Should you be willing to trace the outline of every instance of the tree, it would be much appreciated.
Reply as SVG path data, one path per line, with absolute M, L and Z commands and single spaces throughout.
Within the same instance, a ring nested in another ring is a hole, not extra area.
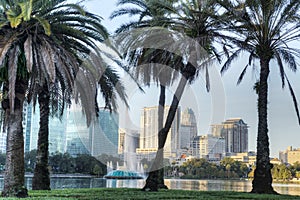
M 170 61 L 171 54 L 163 49 L 154 49 L 146 47 L 140 47 L 143 49 L 135 51 L 128 53 L 133 56 L 129 56 L 129 66 L 134 66 L 133 73 L 136 79 L 141 81 L 145 85 L 149 87 L 152 81 L 158 84 L 160 89 L 159 101 L 158 106 L 158 132 L 163 128 L 165 104 L 166 87 L 172 84 L 177 77 L 176 71 L 170 69 L 168 65 Z M 145 0 L 136 0 L 132 1 L 124 0 L 119 0 L 118 3 L 119 6 L 123 6 L 129 4 L 134 5 L 134 7 L 121 8 L 117 10 L 112 13 L 111 18 L 113 18 L 124 15 L 135 16 L 138 18 L 136 21 L 132 21 L 128 23 L 123 25 L 118 29 L 117 29 L 116 33 L 120 33 L 136 28 L 147 27 L 164 26 L 164 17 L 166 13 L 161 9 L 155 5 L 157 1 Z M 158 175 L 158 188 L 162 188 L 167 189 L 167 187 L 164 183 L 164 172 L 163 157 L 161 157 Z M 169 0 L 164 2 L 164 4 L 169 5 L 174 1 Z M 173 67 L 177 65 L 174 62 Z M 157 139 L 160 140 L 161 136 Z M 143 41 L 146 43 L 148 41 Z
M 181 44 L 176 47 L 171 42 L 167 44 L 163 40 L 167 38 L 160 38 L 159 43 L 162 43 L 161 48 L 151 52 L 159 52 L 159 49 L 164 49 L 157 55 L 161 56 L 158 63 L 163 63 L 166 59 L 168 64 L 176 64 L 174 65 L 170 65 L 171 68 L 176 69 L 182 74 L 170 108 L 163 128 L 160 129 L 158 134 L 159 136 L 158 149 L 155 160 L 152 166 L 144 188 L 142 190 L 147 190 L 156 191 L 157 189 L 159 173 L 158 169 L 160 168 L 163 157 L 163 149 L 168 133 L 173 121 L 180 100 L 185 87 L 188 82 L 192 82 L 197 75 L 200 68 L 203 69 L 203 63 L 208 64 L 202 60 L 208 59 L 207 53 L 211 53 L 215 51 L 212 45 L 213 38 L 215 31 L 213 26 L 208 26 L 208 24 L 213 24 L 211 19 L 207 13 L 201 15 L 203 10 L 212 11 L 211 14 L 215 11 L 212 2 L 204 3 L 194 1 L 192 2 L 172 1 L 167 4 L 165 1 L 149 1 L 154 7 L 154 9 L 166 14 L 162 16 L 155 22 L 155 17 L 150 24 L 160 25 L 162 27 L 167 27 L 168 29 L 181 34 L 180 38 L 182 39 L 182 35 L 189 36 L 194 40 L 190 44 L 186 41 L 181 41 L 177 37 L 177 42 Z M 166 36 L 176 43 L 176 37 L 173 37 L 170 31 Z M 163 54 L 163 52 L 168 52 L 167 45 L 171 45 L 175 51 Z M 150 35 L 146 35 L 146 39 L 143 41 L 150 41 L 154 42 Z M 192 60 L 193 63 L 186 63 L 185 60 Z M 148 26 L 142 23 L 141 27 Z M 144 13 L 139 11 L 138 11 L 135 13 Z M 155 30 L 151 29 L 147 33 Z M 190 55 L 186 56 L 187 51 Z M 139 26 L 131 26 L 134 28 Z M 142 44 L 140 48 L 144 48 Z M 209 84 L 207 84 L 207 88 L 209 88 Z M 149 23 L 150 20 L 145 20 Z M 156 22 L 159 21 L 161 25 Z M 200 57 L 199 54 L 203 54 Z M 207 81 L 208 79 L 208 73 L 207 75 Z
M 186 65 L 184 59 L 185 56 L 182 56 L 182 63 L 178 62 L 175 62 L 181 74 L 181 77 L 174 95 L 170 109 L 168 113 L 166 121 L 163 128 L 159 132 L 160 139 L 158 149 L 155 160 L 149 175 L 146 181 L 146 184 L 143 189 L 153 191 L 157 190 L 155 179 L 157 175 L 156 169 L 159 165 L 158 160 L 163 154 L 163 148 L 169 131 L 185 87 L 187 83 L 192 83 L 195 78 L 197 77 L 199 70 L 204 70 L 206 74 L 206 86 L 208 91 L 210 89 L 207 64 L 211 62 L 213 55 L 218 59 L 219 57 L 213 46 L 213 41 L 222 36 L 216 32 L 219 23 L 212 17 L 215 13 L 215 3 L 212 1 L 203 2 L 199 1 L 180 1 L 172 2 L 172 5 L 167 5 L 158 1 L 156 4 L 157 8 L 163 9 L 168 14 L 163 21 L 170 30 L 177 31 L 182 34 L 187 38 L 191 39 L 193 42 L 182 41 L 184 50 L 188 55 L 188 62 Z
M 224 45 L 225 54 L 227 54 L 228 58 L 221 70 L 223 74 L 242 52 L 249 52 L 249 62 L 243 70 L 238 80 L 238 84 L 241 82 L 248 67 L 253 65 L 253 60 L 259 60 L 259 79 L 255 85 L 258 96 L 258 123 L 257 146 L 256 168 L 254 174 L 252 193 L 276 193 L 272 186 L 272 179 L 271 172 L 272 164 L 270 163 L 269 152 L 268 123 L 268 79 L 270 71 L 270 61 L 275 60 L 279 69 L 283 88 L 285 87 L 286 81 L 296 109 L 297 116 L 300 123 L 299 112 L 295 95 L 284 68 L 285 65 L 294 72 L 297 70 L 296 58 L 300 56 L 299 49 L 291 46 L 292 42 L 299 40 L 299 30 L 300 30 L 298 13 L 299 9 L 299 2 L 296 0 L 271 0 L 267 1 L 257 0 L 235 1 L 223 0 L 218 2 L 226 11 L 224 15 L 228 20 L 224 22 L 226 29 L 231 33 L 227 35 L 227 41 L 232 48 L 227 49 Z
M 25 155 L 25 172 L 32 172 L 34 171 L 35 163 L 36 165 L 37 150 L 31 150 L 30 152 L 26 152 Z
M 41 88 L 46 88 L 51 91 L 52 87 L 56 79 L 56 69 L 64 82 L 59 86 L 62 88 L 72 86 L 74 82 L 75 76 L 81 63 L 81 56 L 86 55 L 96 46 L 95 41 L 102 41 L 104 38 L 101 31 L 105 29 L 100 24 L 100 17 L 84 11 L 78 4 L 68 4 L 65 0 L 45 1 L 41 0 L 31 1 L 14 0 L 16 1 L 0 1 L 1 17 L 0 16 L 1 31 L 1 50 L 0 61 L 7 70 L 7 78 L 4 87 L 8 94 L 7 99 L 2 102 L 3 109 L 5 110 L 7 118 L 7 131 L 8 135 L 7 150 L 6 174 L 4 184 L 3 196 L 14 196 L 23 197 L 27 196 L 27 191 L 24 187 L 24 154 L 23 150 L 24 146 L 22 131 L 22 117 L 23 103 L 25 99 L 26 90 L 28 89 L 27 98 L 36 97 Z M 38 152 L 38 158 L 47 157 L 47 150 L 44 144 L 43 150 Z M 44 167 L 46 164 L 38 160 L 36 165 Z M 50 183 L 45 177 L 45 184 Z M 44 188 L 43 180 L 40 186 Z M 39 170 L 44 173 L 46 170 Z M 76 18 L 78 23 L 74 23 Z

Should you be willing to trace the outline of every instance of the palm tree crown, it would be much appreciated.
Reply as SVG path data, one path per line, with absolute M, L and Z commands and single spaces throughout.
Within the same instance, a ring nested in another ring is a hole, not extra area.
M 294 48 L 292 43 L 300 39 L 299 30 L 300 32 L 299 19 L 299 1 L 295 0 L 272 0 L 268 1 L 258 0 L 247 0 L 243 2 L 237 1 L 221 0 L 217 2 L 225 9 L 224 15 L 227 19 L 224 24 L 230 33 L 226 35 L 226 41 L 231 43 L 223 45 L 228 58 L 221 70 L 222 73 L 226 71 L 233 61 L 237 59 L 242 52 L 249 52 L 249 62 L 243 70 L 237 82 L 241 82 L 248 67 L 252 65 L 255 59 L 259 60 L 260 66 L 260 72 L 259 81 L 254 85 L 258 95 L 258 124 L 257 147 L 257 164 L 254 174 L 253 187 L 252 192 L 257 193 L 276 193 L 272 187 L 272 183 L 271 170 L 272 166 L 269 156 L 269 145 L 267 116 L 268 94 L 268 79 L 271 67 L 269 61 L 275 60 L 279 69 L 283 88 L 287 82 L 292 97 L 299 122 L 300 123 L 299 111 L 295 95 L 284 68 L 285 65 L 294 72 L 297 70 L 296 58 L 300 57 L 300 53 L 299 48 Z M 227 46 L 232 47 L 228 50 Z
M 38 96 L 32 93 L 37 92 L 36 88 L 46 82 L 49 86 L 55 82 L 56 76 L 60 76 L 59 79 L 64 81 L 62 82 L 62 88 L 72 88 L 79 67 L 84 57 L 87 56 L 96 45 L 95 41 L 102 41 L 108 37 L 105 28 L 100 24 L 101 18 L 98 16 L 83 10 L 81 6 L 77 4 L 69 4 L 64 0 L 47 1 L 37 0 L 26 1 L 26 4 L 21 1 L 2 1 L 0 7 L 2 15 L 0 21 L 2 37 L 1 42 L 2 46 L 0 54 L 0 65 L 7 56 L 9 61 L 14 59 L 13 65 L 8 65 L 11 71 L 9 84 L 14 85 L 16 77 L 17 61 L 16 63 L 17 56 L 22 50 L 25 54 L 27 71 L 33 75 L 30 77 L 29 98 Z M 13 102 L 14 88 L 11 86 L 10 98 Z
M 37 95 L 41 94 L 41 88 L 45 89 L 43 95 L 48 95 L 46 91 L 52 92 L 54 96 L 63 95 L 63 101 L 70 99 L 77 73 L 81 67 L 83 60 L 87 58 L 92 50 L 96 50 L 96 41 L 104 41 L 108 36 L 107 32 L 101 24 L 101 17 L 85 11 L 79 4 L 71 4 L 64 0 L 55 0 L 51 1 L 37 0 L 30 0 L 28 1 L 18 0 L 0 1 L 0 64 L 5 76 L 3 79 L 4 87 L 8 93 L 9 105 L 4 108 L 8 117 L 8 138 L 12 138 L 7 145 L 7 155 L 6 172 L 3 196 L 26 196 L 27 192 L 23 189 L 24 181 L 23 138 L 19 132 L 22 132 L 22 115 L 20 115 L 26 95 L 27 99 L 36 102 Z M 48 111 L 44 111 L 43 116 L 47 117 Z M 45 108 L 49 106 L 48 103 L 43 106 Z M 18 127 L 14 127 L 14 120 Z

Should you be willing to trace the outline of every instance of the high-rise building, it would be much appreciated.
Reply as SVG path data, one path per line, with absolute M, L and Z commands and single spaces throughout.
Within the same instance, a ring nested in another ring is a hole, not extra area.
M 119 130 L 118 145 L 118 154 L 122 154 L 124 153 L 125 145 L 125 140 L 126 130 L 121 128 Z
M 198 158 L 200 158 L 200 137 L 202 136 L 195 136 L 192 141 L 191 149 L 191 153 L 193 157 Z
M 31 133 L 32 115 L 33 114 L 32 109 L 32 104 L 28 104 L 27 102 L 24 102 L 23 109 L 23 119 L 22 124 L 23 128 L 24 144 L 24 151 L 26 152 L 30 151 Z M 6 129 L 2 126 L 4 126 L 4 120 L 3 122 L 4 116 L 0 116 L 0 139 L 0 151 L 1 153 L 5 153 L 6 151 L 6 144 L 7 136 Z M 0 113 L 3 114 L 4 114 L 1 108 Z
M 73 103 L 71 107 L 67 112 L 67 119 L 65 131 L 66 142 L 65 143 L 65 148 L 63 152 L 66 152 L 73 156 L 75 156 L 79 154 L 90 154 L 90 143 L 89 138 L 90 134 L 89 129 L 87 126 L 86 118 L 84 114 L 82 112 L 82 108 L 78 105 L 74 104 Z
M 123 154 L 127 152 L 131 152 L 135 153 L 137 148 L 139 148 L 139 132 L 136 130 L 132 130 L 120 128 L 119 130 L 118 145 L 118 154 Z
M 102 154 L 106 154 L 116 156 L 118 153 L 118 147 L 119 125 L 119 117 L 118 113 L 111 112 L 107 109 L 101 108 L 99 112 L 99 116 L 97 120 L 91 125 L 90 134 L 91 153 L 93 156 L 97 156 Z
M 27 104 L 29 103 L 25 102 L 23 108 L 23 121 L 22 126 L 23 124 L 24 143 L 25 152 L 29 152 L 30 151 L 31 133 L 32 117 L 33 113 L 33 109 L 32 104 Z
M 225 138 L 225 149 L 226 153 L 237 153 L 248 152 L 248 125 L 240 118 L 233 118 L 227 120 L 221 124 L 219 125 L 212 125 L 212 135 L 215 137 L 221 137 Z
M 192 109 L 190 108 L 186 108 L 181 114 L 181 118 L 180 129 L 179 134 L 180 132 L 180 148 L 188 148 L 188 150 L 191 146 L 192 141 L 195 136 L 197 136 L 197 123 L 195 115 Z
M 156 151 L 158 147 L 158 107 L 157 106 L 153 107 L 143 107 L 142 114 L 140 123 L 141 127 L 140 136 L 140 148 L 137 149 L 137 152 L 141 153 L 144 152 L 150 153 Z M 180 147 L 179 129 L 180 123 L 180 108 L 178 108 L 174 119 L 172 125 L 168 134 L 164 148 L 164 156 L 169 157 L 176 156 L 177 151 Z M 166 120 L 170 106 L 165 106 L 164 113 L 164 122 Z
M 64 114 L 61 118 L 61 120 L 57 117 L 49 117 L 49 152 L 51 153 L 60 152 L 64 152 L 65 146 L 65 125 L 66 117 Z M 37 105 L 35 109 L 35 111 L 30 104 L 27 107 L 27 117 L 23 118 L 26 119 L 25 137 L 25 150 L 29 150 L 30 151 L 34 149 L 37 149 L 38 135 L 39 130 L 40 126 L 39 124 L 40 122 L 40 117 L 39 106 Z M 30 139 L 29 145 L 28 143 L 28 139 L 30 135 Z M 30 130 L 30 134 L 29 133 L 29 128 Z
M 23 128 L 25 152 L 28 152 L 32 150 L 37 149 L 38 136 L 40 116 L 39 110 L 39 106 L 37 104 L 35 109 L 34 109 L 32 104 L 30 104 L 24 103 L 23 112 Z M 59 152 L 64 152 L 65 144 L 65 115 L 63 115 L 60 120 L 58 117 L 49 117 L 49 151 L 50 153 Z
M 120 129 L 119 130 L 119 137 L 118 150 L 119 158 L 123 158 L 124 160 L 124 167 L 125 165 L 128 170 L 137 170 L 138 163 L 137 159 L 136 150 L 139 146 L 139 134 L 137 130 L 123 129 L 124 128 Z
M 290 146 L 284 151 L 280 151 L 279 153 L 279 157 L 280 161 L 284 163 L 288 163 L 292 165 L 297 162 L 300 162 L 300 148 L 294 149 L 293 150 L 292 146 Z
M 218 159 L 220 160 L 225 153 L 225 139 L 221 137 L 214 137 L 213 135 L 209 134 L 207 135 L 200 136 L 199 140 L 200 156 L 201 158 L 214 159 Z
M 220 137 L 221 135 L 221 133 L 223 128 L 223 124 L 213 124 L 215 125 L 211 125 L 211 134 L 215 137 Z

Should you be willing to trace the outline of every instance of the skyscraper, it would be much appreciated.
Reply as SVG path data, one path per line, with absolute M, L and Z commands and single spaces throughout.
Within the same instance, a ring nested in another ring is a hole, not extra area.
M 180 148 L 190 148 L 194 137 L 197 136 L 197 123 L 195 115 L 192 109 L 190 108 L 186 108 L 181 114 L 181 118 L 180 129 L 179 134 L 180 132 Z
M 144 107 L 142 111 L 141 119 L 140 123 L 141 127 L 140 138 L 140 148 L 137 150 L 146 152 L 148 148 L 149 152 L 149 153 L 157 150 L 158 146 L 158 107 L 156 106 L 154 107 Z M 180 123 L 180 108 L 178 108 L 177 112 L 169 132 L 167 138 L 164 149 L 164 153 L 165 157 L 170 157 L 174 155 L 175 156 L 177 151 L 180 147 L 179 129 Z M 164 122 L 166 120 L 170 106 L 165 106 L 164 113 Z
M 39 106 L 37 105 L 34 112 L 33 105 L 26 102 L 24 102 L 23 111 L 23 121 L 22 121 L 24 141 L 24 152 L 28 152 L 37 148 L 39 125 L 40 116 L 39 111 Z M 64 126 L 65 118 L 65 114 L 60 121 L 58 117 L 49 117 L 49 152 L 52 153 L 57 151 L 64 152 L 65 142 L 65 124 Z M 7 135 L 3 127 L 3 123 L 4 122 L 0 121 L 1 125 L 0 138 L 0 152 L 5 153 L 6 151 L 6 139 Z
M 86 117 L 82 112 L 82 108 L 78 105 L 74 103 L 73 102 L 71 107 L 67 112 L 67 121 L 65 131 L 66 139 L 65 148 L 64 152 L 66 152 L 73 156 L 75 156 L 79 154 L 90 154 L 90 143 L 89 139 L 90 134 L 88 126 L 87 127 Z
M 111 112 L 107 109 L 101 108 L 99 112 L 99 116 L 97 121 L 96 121 L 92 124 L 90 132 L 90 136 L 91 152 L 93 156 L 97 156 L 105 153 L 106 154 L 116 156 L 118 152 L 118 147 L 119 125 L 119 114 L 117 113 Z
M 240 118 L 232 118 L 227 120 L 220 125 L 212 125 L 212 132 L 213 136 L 218 137 L 224 137 L 225 139 L 225 149 L 226 153 L 237 153 L 248 152 L 248 125 Z
M 225 139 L 221 137 L 214 137 L 213 135 L 209 134 L 208 135 L 200 136 L 199 146 L 200 148 L 200 156 L 201 158 L 214 159 L 219 159 L 219 161 L 224 153 L 225 155 Z
M 22 126 L 23 124 L 24 143 L 25 152 L 29 152 L 30 151 L 31 131 L 32 121 L 33 109 L 32 104 L 27 104 L 29 103 L 25 102 L 23 108 L 23 121 Z
M 22 121 L 23 128 L 25 152 L 31 151 L 32 150 L 37 149 L 38 134 L 39 128 L 40 115 L 39 110 L 39 106 L 37 105 L 35 109 L 35 111 L 32 104 L 28 104 L 26 103 L 24 104 L 23 113 L 23 123 Z M 64 114 L 60 120 L 57 116 L 49 117 L 49 153 L 53 153 L 57 151 L 62 152 L 64 151 L 65 143 L 65 123 L 66 119 Z

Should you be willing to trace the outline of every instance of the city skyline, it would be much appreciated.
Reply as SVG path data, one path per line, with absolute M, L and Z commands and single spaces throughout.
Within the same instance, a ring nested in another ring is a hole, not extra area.
M 78 154 L 87 153 L 93 156 L 98 156 L 104 153 L 110 155 L 115 156 L 130 153 L 135 153 L 135 149 L 139 148 L 138 152 L 150 153 L 149 159 L 152 155 L 157 149 L 157 115 L 158 113 L 157 106 L 146 107 L 141 110 L 140 130 L 143 131 L 142 126 L 146 124 L 148 128 L 152 127 L 146 138 L 148 144 L 143 144 L 136 139 L 144 137 L 136 130 L 126 130 L 119 126 L 119 119 L 117 113 L 110 113 L 108 110 L 100 109 L 100 114 L 98 119 L 94 125 L 87 127 L 85 117 L 81 111 L 81 107 L 77 105 L 66 111 L 63 121 L 59 121 L 58 117 L 51 118 L 49 122 L 50 124 L 49 137 L 50 141 L 56 140 L 51 143 L 49 149 L 50 153 L 61 152 L 66 152 L 73 156 Z M 222 124 L 211 124 L 211 131 L 207 134 L 199 134 L 195 135 L 195 117 L 192 108 L 187 108 L 183 111 L 179 108 L 177 119 L 172 127 L 173 131 L 168 135 L 169 141 L 166 148 L 167 158 L 175 159 L 175 157 L 179 158 L 182 154 L 211 159 L 221 158 L 228 154 L 253 152 L 248 150 L 248 126 L 241 118 L 233 118 L 225 120 Z M 32 104 L 24 106 L 24 132 L 25 152 L 35 149 L 36 144 L 39 120 L 39 112 L 33 112 Z M 194 139 L 198 140 L 197 152 L 194 156 Z M 281 149 L 274 158 L 279 158 L 284 149 Z M 169 106 L 166 105 L 164 119 L 168 112 Z M 0 140 L 2 146 L 5 145 L 5 137 Z M 230 132 L 233 134 L 231 140 L 226 134 Z M 191 145 L 182 146 L 182 141 Z M 120 147 L 124 148 L 121 152 L 117 152 Z M 190 126 L 189 131 L 185 130 L 186 126 Z M 234 142 L 235 138 L 239 138 L 238 143 Z M 185 136 L 189 136 L 190 140 L 186 141 L 187 137 L 183 138 Z M 129 137 L 130 142 L 123 140 Z M 224 152 L 219 151 L 224 147 Z M 230 145 L 234 149 L 228 149 Z M 63 142 L 56 142 L 61 139 Z M 60 124 L 60 129 L 56 126 Z M 29 135 L 27 130 L 29 126 Z M 246 132 L 242 134 L 245 128 Z M 298 146 L 294 149 L 300 149 Z M 287 147 L 292 150 L 291 146 Z M 234 133 L 237 131 L 242 133 Z M 99 126 L 99 128 L 94 127 Z M 182 135 L 188 133 L 187 135 Z
M 194 96 L 197 103 L 195 113 L 198 124 L 198 135 L 207 133 L 210 128 L 210 124 L 221 123 L 224 119 L 236 117 L 241 117 L 246 121 L 249 126 L 249 150 L 256 151 L 257 117 L 257 97 L 254 90 L 252 89 L 258 75 L 257 69 L 253 69 L 253 71 L 246 74 L 243 82 L 238 86 L 236 86 L 236 81 L 246 61 L 241 60 L 234 65 L 223 77 L 219 76 L 222 83 L 223 91 L 225 98 L 224 100 L 222 93 L 220 99 L 225 102 L 225 112 L 220 111 L 224 117 L 220 117 L 216 120 L 212 119 L 212 108 L 216 97 L 211 93 L 206 93 L 203 80 L 199 79 L 185 92 L 186 97 L 189 89 Z M 282 90 L 278 70 L 271 67 L 271 71 L 269 81 L 270 85 L 269 98 L 269 126 L 270 148 L 272 157 L 278 157 L 278 152 L 290 146 L 300 147 L 300 140 L 296 140 L 299 136 L 300 130 L 290 96 L 289 95 L 288 89 Z M 145 95 L 134 88 L 134 91 L 129 91 L 129 103 L 131 107 L 128 115 L 133 124 L 138 124 L 135 119 L 139 116 L 138 110 L 145 106 L 153 105 L 157 105 L 158 101 L 158 91 L 153 84 L 151 89 L 145 88 Z M 116 0 L 109 1 L 99 0 L 85 1 L 84 5 L 91 11 L 103 17 L 103 23 L 111 34 L 120 24 L 130 20 L 126 17 L 119 19 L 109 20 L 109 16 L 116 8 Z M 299 102 L 300 98 L 300 84 L 299 73 L 294 74 L 287 71 Z M 183 97 L 182 110 L 187 106 L 183 104 L 185 99 Z M 272 67 L 275 63 L 271 61 Z M 221 66 L 216 66 L 217 70 Z M 283 141 L 281 136 L 285 136 Z M 170 94 L 167 99 L 170 100 Z M 171 87 L 170 91 L 174 91 Z M 186 100 L 186 104 L 190 103 Z M 77 0 L 72 1 L 77 3 Z
M 249 150 L 256 151 L 257 123 L 257 97 L 253 87 L 258 76 L 258 72 L 256 68 L 246 74 L 242 83 L 236 87 L 236 82 L 243 68 L 246 64 L 247 60 L 239 59 L 225 75 L 219 77 L 223 84 L 225 96 L 225 113 L 219 114 L 225 117 L 220 117 L 216 120 L 213 119 L 212 100 L 215 105 L 214 98 L 218 100 L 218 91 L 215 96 L 212 91 L 208 95 L 205 91 L 203 80 L 198 80 L 192 85 L 192 89 L 196 91 L 199 109 L 197 109 L 196 117 L 198 122 L 198 132 L 204 134 L 208 132 L 210 124 L 221 123 L 224 119 L 229 118 L 241 117 L 246 121 L 249 126 Z M 269 81 L 270 85 L 269 96 L 269 132 L 271 156 L 273 157 L 278 156 L 278 152 L 288 146 L 300 146 L 300 140 L 295 139 L 299 137 L 300 129 L 288 88 L 281 90 L 281 81 L 279 77 L 279 71 L 273 67 L 275 63 L 271 61 L 271 71 Z M 111 34 L 121 24 L 130 20 L 126 17 L 109 20 L 109 16 L 116 8 L 116 0 L 109 1 L 99 0 L 90 0 L 84 4 L 91 11 L 100 15 L 104 18 L 103 23 Z M 144 94 L 134 91 L 139 94 L 129 96 L 129 102 L 132 107 L 132 100 L 135 106 L 138 104 L 136 96 L 147 106 L 155 105 L 158 101 L 154 100 L 153 94 L 158 95 L 158 90 L 151 88 Z M 287 73 L 293 86 L 299 103 L 300 97 L 300 84 L 299 73 L 294 73 L 287 71 Z M 129 114 L 134 122 L 136 120 L 134 116 L 140 108 L 131 108 L 131 112 L 135 112 Z M 216 68 L 219 72 L 220 67 L 217 64 Z M 285 136 L 285 140 L 282 140 L 283 133 Z M 220 94 L 221 99 L 224 95 Z M 152 103 L 148 102 L 152 99 Z M 143 96 L 147 96 L 145 99 Z

